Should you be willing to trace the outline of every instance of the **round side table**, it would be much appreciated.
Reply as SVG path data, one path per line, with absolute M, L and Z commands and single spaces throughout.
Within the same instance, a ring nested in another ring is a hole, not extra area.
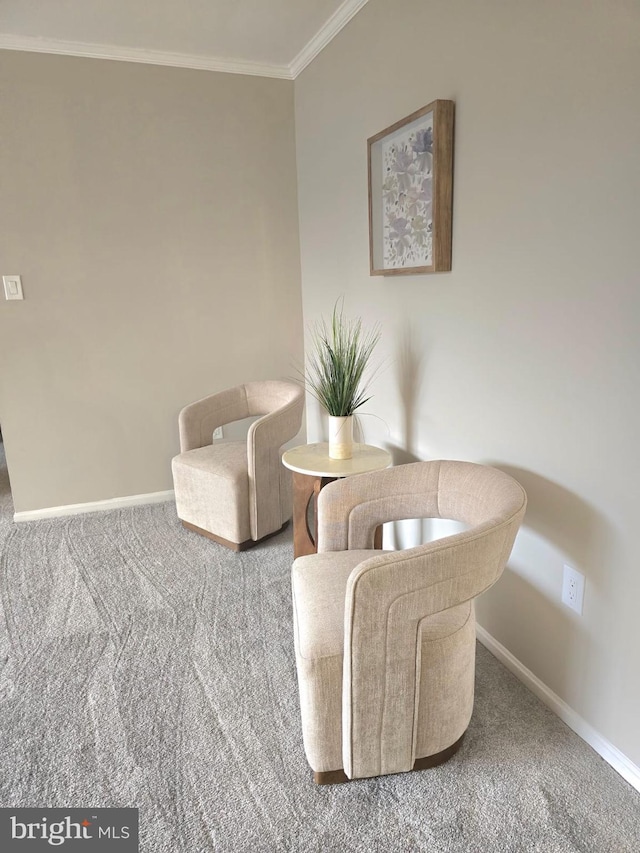
M 283 464 L 293 472 L 293 522 L 294 558 L 317 552 L 317 498 L 322 488 L 334 480 L 356 474 L 387 468 L 391 463 L 391 454 L 384 449 L 365 444 L 354 444 L 352 458 L 343 460 L 329 458 L 329 443 L 316 443 L 296 447 L 286 451 L 282 457 Z M 376 547 L 381 547 L 381 529 L 378 529 Z

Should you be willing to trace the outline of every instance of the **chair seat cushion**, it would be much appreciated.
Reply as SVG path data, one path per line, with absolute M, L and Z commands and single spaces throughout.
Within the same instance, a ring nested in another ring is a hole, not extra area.
M 182 453 L 175 457 L 173 462 L 179 465 L 204 471 L 211 475 L 223 477 L 234 481 L 247 476 L 247 454 L 245 441 L 222 441 Z
M 173 458 L 172 465 L 177 513 L 179 518 L 232 542 L 241 543 L 251 538 L 249 511 L 249 494 L 247 448 L 245 441 L 226 441 L 187 451 Z
M 345 593 L 348 578 L 354 567 L 376 553 L 366 550 L 321 553 L 298 558 L 293 565 L 293 603 L 296 615 L 299 654 L 306 659 L 313 659 L 342 653 L 344 644 L 344 615 Z

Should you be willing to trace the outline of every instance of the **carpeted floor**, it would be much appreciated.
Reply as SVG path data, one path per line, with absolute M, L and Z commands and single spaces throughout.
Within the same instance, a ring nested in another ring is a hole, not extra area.
M 289 576 L 292 551 L 288 532 L 243 555 L 234 554 L 178 526 L 173 503 L 14 525 L 6 470 L 0 457 L 0 806 L 139 806 L 143 853 L 199 853 L 203 851 L 434 851 L 507 851 L 635 853 L 640 850 L 640 795 L 548 710 L 480 645 L 478 649 L 476 708 L 465 743 L 451 762 L 432 770 L 324 788 L 313 786 L 301 744 L 292 637 Z

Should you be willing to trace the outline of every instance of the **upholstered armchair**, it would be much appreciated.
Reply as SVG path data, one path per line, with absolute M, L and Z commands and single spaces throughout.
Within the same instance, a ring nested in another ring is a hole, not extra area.
M 332 482 L 323 489 L 318 500 L 318 554 L 298 558 L 293 564 L 292 577 L 295 642 L 304 747 L 316 781 L 322 784 L 420 769 L 446 761 L 458 748 L 471 718 L 474 694 L 475 642 L 474 599 L 500 578 L 527 506 L 525 491 L 513 478 L 494 468 L 466 462 L 434 461 L 413 463 Z M 464 531 L 404 551 L 376 551 L 372 549 L 376 527 L 384 522 L 410 518 L 447 518 L 466 523 Z
M 293 383 L 272 380 L 251 382 L 212 395 L 186 406 L 179 414 L 180 454 L 171 460 L 177 511 L 184 526 L 238 552 L 280 531 L 291 517 L 292 505 L 290 472 L 281 465 L 281 447 L 298 433 L 301 425 L 304 400 L 303 388 Z M 212 434 L 217 427 L 239 420 L 258 416 L 249 428 L 246 441 L 212 441 Z

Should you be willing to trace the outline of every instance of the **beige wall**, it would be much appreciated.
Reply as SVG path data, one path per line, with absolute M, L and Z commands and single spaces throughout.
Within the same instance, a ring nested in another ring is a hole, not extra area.
M 345 293 L 347 311 L 383 324 L 385 366 L 366 410 L 380 417 L 363 418 L 366 439 L 397 448 L 396 458 L 456 458 L 493 463 L 518 477 L 530 493 L 530 510 L 507 573 L 479 606 L 479 622 L 601 734 L 640 766 L 640 680 L 638 672 L 640 576 L 638 525 L 640 322 L 637 234 L 640 217 L 640 109 L 640 6 L 629 0 L 510 2 L 506 0 L 371 0 L 296 81 L 296 124 L 304 311 L 306 323 L 329 311 L 336 297 Z M 366 138 L 436 98 L 456 101 L 453 269 L 449 274 L 384 278 L 368 276 Z M 559 602 L 564 561 L 587 575 L 584 615 L 580 619 Z M 310 411 L 310 438 L 320 434 L 316 416 Z
M 0 51 L 0 187 L 0 273 L 22 275 L 25 302 L 0 302 L 0 336 L 3 358 L 0 370 L 0 414 L 16 511 L 21 511 L 171 489 L 170 458 L 178 450 L 177 413 L 184 404 L 203 395 L 249 379 L 290 377 L 301 360 L 302 335 L 292 82 L 115 62 Z

